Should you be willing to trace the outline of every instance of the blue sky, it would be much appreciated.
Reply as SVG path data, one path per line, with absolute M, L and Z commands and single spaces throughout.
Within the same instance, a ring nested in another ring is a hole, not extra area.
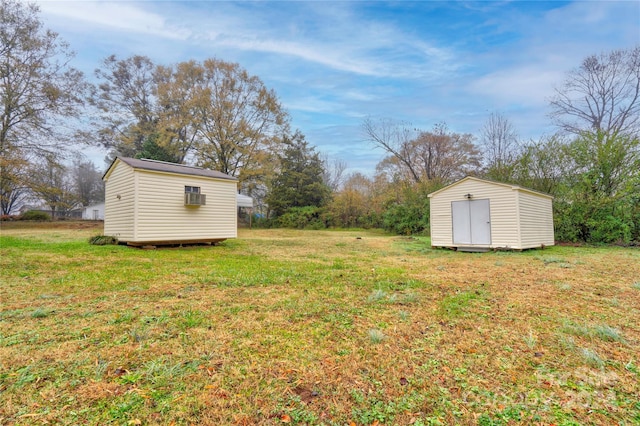
M 214 57 L 238 63 L 275 91 L 291 117 L 293 129 L 299 128 L 319 151 L 346 162 L 350 170 L 371 174 L 384 153 L 366 142 L 360 126 L 366 117 L 384 117 L 408 122 L 418 128 L 427 129 L 444 120 L 453 131 L 478 134 L 490 112 L 498 112 L 511 120 L 522 139 L 536 138 L 554 131 L 548 118 L 548 100 L 569 70 L 578 66 L 585 56 L 640 45 L 640 1 L 551 1 L 454 2 L 434 1 L 408 2 L 270 1 L 248 2 L 192 1 L 68 1 L 40 0 L 41 17 L 47 27 L 59 33 L 77 53 L 73 65 L 91 77 L 102 59 L 112 54 L 122 58 L 141 53 L 159 64 Z M 92 153 L 100 167 L 104 152 Z

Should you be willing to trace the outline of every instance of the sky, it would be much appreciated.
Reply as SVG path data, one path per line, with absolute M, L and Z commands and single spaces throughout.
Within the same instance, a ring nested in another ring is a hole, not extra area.
M 83 71 L 91 82 L 102 60 L 114 53 L 120 60 L 136 54 L 148 56 L 157 64 L 167 65 L 183 61 L 214 58 L 237 63 L 275 92 L 290 116 L 293 130 L 299 129 L 320 153 L 345 162 L 349 172 L 372 174 L 385 153 L 367 141 L 361 126 L 366 118 L 404 121 L 424 131 L 443 121 L 452 131 L 478 135 L 491 112 L 497 112 L 511 121 L 522 140 L 536 139 L 556 131 L 548 116 L 548 102 L 569 71 L 578 67 L 585 57 L 617 49 L 627 49 L 640 44 L 640 1 L 419 1 L 372 2 L 368 1 L 276 1 L 237 2 L 215 1 L 76 1 L 38 0 L 44 25 L 57 33 L 77 53 L 72 65 Z M 106 152 L 88 150 L 99 167 Z

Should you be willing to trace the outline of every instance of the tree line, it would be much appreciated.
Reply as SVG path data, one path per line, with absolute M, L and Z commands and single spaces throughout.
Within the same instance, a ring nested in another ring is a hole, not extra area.
M 370 180 L 358 175 L 355 179 L 356 188 L 368 187 L 369 202 L 362 205 L 376 206 L 360 216 L 366 223 L 376 217 L 379 225 L 399 233 L 415 233 L 427 230 L 429 223 L 422 213 L 428 209 L 428 194 L 466 175 L 473 175 L 501 182 L 512 183 L 553 195 L 556 238 L 562 241 L 584 242 L 627 243 L 640 242 L 640 46 L 631 49 L 614 51 L 586 57 L 578 67 L 568 73 L 550 101 L 550 117 L 558 129 L 555 134 L 528 141 L 521 140 L 511 122 L 501 114 L 491 113 L 481 131 L 478 142 L 472 135 L 450 132 L 444 124 L 437 124 L 429 131 L 414 129 L 407 124 L 387 119 L 364 121 L 363 131 L 374 145 L 382 149 L 387 155 L 378 165 L 376 176 Z M 379 198 L 380 185 L 396 189 Z M 355 194 L 345 194 L 345 206 Z
M 156 65 L 148 56 L 107 57 L 99 65 L 92 82 L 72 66 L 73 55 L 69 45 L 41 23 L 37 6 L 12 0 L 1 0 L 0 107 L 0 208 L 7 215 L 33 195 L 47 203 L 53 212 L 101 200 L 100 181 L 96 166 L 71 149 L 79 143 L 107 148 L 109 160 L 118 155 L 197 165 L 238 177 L 240 190 L 256 199 L 260 216 L 257 223 L 265 226 L 322 227 L 378 227 L 402 234 L 424 233 L 429 229 L 427 194 L 468 175 L 517 184 L 553 195 L 557 239 L 571 241 L 631 243 L 640 239 L 640 46 L 590 56 L 568 74 L 549 102 L 551 120 L 557 127 L 557 133 L 524 142 L 506 116 L 493 112 L 478 135 L 456 133 L 443 121 L 428 129 L 418 129 L 392 118 L 368 118 L 362 122 L 362 133 L 372 146 L 380 149 L 382 157 L 371 177 L 356 172 L 345 176 L 346 162 L 322 156 L 300 131 L 291 129 L 290 118 L 274 91 L 239 65 L 214 58 Z

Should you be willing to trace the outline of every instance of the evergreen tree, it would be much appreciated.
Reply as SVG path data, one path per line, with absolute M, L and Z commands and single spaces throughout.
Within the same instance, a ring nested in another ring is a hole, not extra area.
M 284 155 L 281 161 L 280 170 L 272 181 L 270 193 L 267 198 L 267 202 L 271 211 L 276 217 L 281 215 L 291 208 L 302 207 L 322 207 L 328 202 L 331 194 L 329 187 L 323 181 L 324 167 L 319 155 L 314 147 L 310 146 L 302 134 L 298 131 L 291 137 L 285 137 L 284 142 L 285 146 Z
M 159 144 L 157 135 L 153 134 L 146 138 L 141 148 L 141 151 L 136 154 L 134 158 L 143 159 L 148 159 L 168 162 L 175 163 L 179 163 L 181 162 L 179 158 L 171 153 L 166 147 Z

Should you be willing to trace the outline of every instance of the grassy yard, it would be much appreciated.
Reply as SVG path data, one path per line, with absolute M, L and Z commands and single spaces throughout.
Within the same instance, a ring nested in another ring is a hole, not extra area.
M 217 246 L 147 250 L 87 244 L 88 238 L 103 231 L 95 225 L 30 227 L 3 223 L 0 238 L 0 424 L 163 424 L 270 425 L 293 424 L 324 425 L 513 425 L 640 424 L 640 250 L 619 248 L 556 247 L 519 253 L 497 252 L 474 254 L 430 249 L 428 238 L 405 238 L 367 231 L 240 230 L 239 238 Z

